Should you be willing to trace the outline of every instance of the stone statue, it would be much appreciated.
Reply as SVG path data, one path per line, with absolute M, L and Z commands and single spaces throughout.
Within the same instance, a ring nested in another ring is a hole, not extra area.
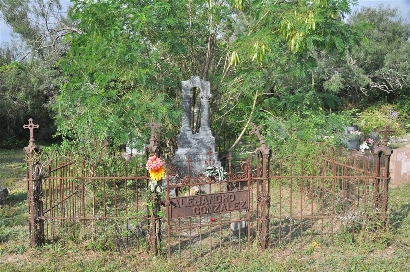
M 219 167 L 221 164 L 215 151 L 215 139 L 212 134 L 210 127 L 210 109 L 209 102 L 211 97 L 209 81 L 202 80 L 197 76 L 193 76 L 190 80 L 182 81 L 182 104 L 183 110 L 181 130 L 178 139 L 178 147 L 173 160 L 173 164 L 177 167 L 178 173 L 181 177 L 188 176 L 188 165 L 187 160 L 189 155 L 189 176 L 196 176 L 201 174 L 207 165 L 207 163 Z M 200 89 L 200 112 L 201 116 L 199 133 L 193 134 L 190 126 L 192 93 L 191 89 L 196 87 Z

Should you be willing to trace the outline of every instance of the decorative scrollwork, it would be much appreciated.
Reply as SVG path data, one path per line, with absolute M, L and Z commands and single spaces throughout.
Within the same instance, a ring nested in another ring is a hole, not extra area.
M 249 170 L 249 163 L 248 161 L 244 161 L 243 163 L 242 161 L 241 167 L 242 171 L 247 174 Z
M 376 154 L 376 155 L 380 153 L 382 153 L 387 156 L 390 156 L 392 153 L 393 152 L 391 148 L 384 144 L 385 143 L 378 142 L 374 148 L 374 154 Z

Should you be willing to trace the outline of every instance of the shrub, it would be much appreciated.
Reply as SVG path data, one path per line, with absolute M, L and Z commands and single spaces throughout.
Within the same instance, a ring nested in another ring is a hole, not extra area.
M 405 134 L 405 123 L 408 122 L 408 114 L 394 108 L 393 105 L 377 105 L 370 107 L 358 114 L 359 118 L 355 120 L 355 124 L 359 126 L 362 132 L 369 135 L 373 131 L 377 131 L 385 128 L 386 124 L 389 124 L 391 129 L 395 130 L 394 135 L 401 135 Z

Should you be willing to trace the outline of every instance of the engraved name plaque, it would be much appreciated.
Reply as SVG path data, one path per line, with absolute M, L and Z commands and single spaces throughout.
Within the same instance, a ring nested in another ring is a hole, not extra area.
M 172 219 L 177 218 L 196 216 L 210 214 L 215 213 L 215 214 L 231 212 L 233 211 L 248 210 L 249 208 L 249 190 L 243 190 L 239 191 L 234 191 L 230 192 L 220 193 L 201 195 L 182 197 L 170 198 L 170 213 Z

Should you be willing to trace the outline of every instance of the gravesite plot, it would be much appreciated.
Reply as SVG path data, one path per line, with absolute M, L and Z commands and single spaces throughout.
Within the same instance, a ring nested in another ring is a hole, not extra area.
M 394 7 L 365 8 L 367 1 L 327 0 L 295 1 L 237 0 L 164 0 L 144 1 L 122 0 L 0 0 L 0 218 L 0 271 L 198 271 L 203 272 L 236 271 L 410 271 L 410 62 L 409 2 L 405 1 L 383 1 Z
M 154 253 L 193 259 L 229 248 L 248 249 L 256 242 L 263 249 L 293 242 L 297 238 L 309 237 L 312 241 L 316 236 L 331 235 L 346 231 L 346 222 L 353 219 L 358 223 L 353 228 L 365 228 L 370 213 L 381 217 L 383 224 L 387 226 L 389 165 L 391 150 L 381 142 L 375 147 L 374 154 L 363 155 L 359 153 L 330 148 L 322 150 L 309 164 L 295 155 L 285 157 L 275 162 L 271 160 L 272 151 L 268 148 L 258 127 L 253 124 L 250 133 L 259 139 L 259 146 L 239 168 L 233 166 L 231 153 L 224 162 L 226 173 L 216 159 L 214 145 L 208 146 L 206 154 L 201 153 L 213 138 L 209 128 L 208 99 L 201 103 L 202 109 L 201 126 L 198 134 L 193 134 L 189 128 L 189 104 L 184 106 L 185 114 L 178 143 L 178 151 L 175 159 L 164 168 L 158 149 L 158 125 L 153 120 L 146 126 L 151 128 L 150 144 L 145 147 L 149 156 L 145 170 L 142 164 L 145 158 L 117 158 L 109 164 L 65 156 L 48 159 L 45 163 L 40 160 L 41 150 L 34 142 L 33 130 L 40 127 L 31 120 L 23 127 L 30 130 L 29 146 L 25 148 L 28 158 L 28 199 L 30 214 L 30 241 L 32 246 L 39 246 L 46 243 L 89 240 L 100 246 L 120 250 L 132 247 L 139 249 L 143 247 Z M 194 86 L 183 82 L 183 97 Z M 209 87 L 209 83 L 194 77 L 190 81 Z M 208 137 L 200 133 L 209 133 Z M 185 99 L 188 104 L 192 99 Z

